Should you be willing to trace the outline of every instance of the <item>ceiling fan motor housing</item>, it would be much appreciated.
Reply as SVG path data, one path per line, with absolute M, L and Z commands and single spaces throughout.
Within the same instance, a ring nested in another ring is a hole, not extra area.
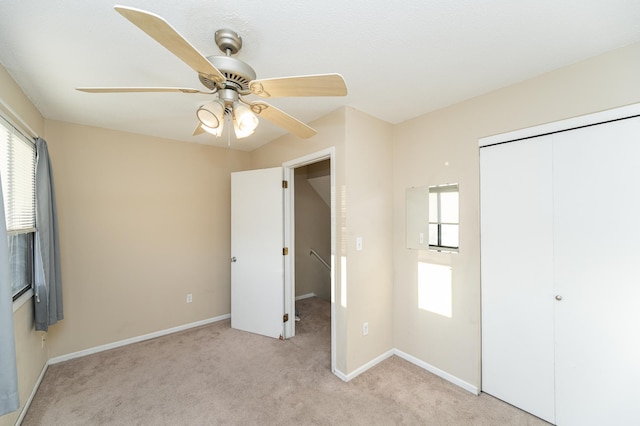
M 226 80 L 223 84 L 226 88 L 230 88 L 241 91 L 249 90 L 249 82 L 256 79 L 256 74 L 252 67 L 240 60 L 229 56 L 210 56 L 206 58 L 224 75 Z M 199 75 L 199 79 L 203 85 L 211 90 L 216 90 L 218 87 L 216 83 L 203 75 Z
M 252 67 L 242 61 L 230 56 L 239 52 L 242 47 L 242 39 L 235 31 L 228 29 L 221 29 L 215 32 L 214 39 L 220 50 L 226 54 L 226 56 L 210 56 L 206 58 L 216 68 L 223 74 L 226 79 L 222 88 L 212 80 L 201 74 L 198 76 L 203 85 L 211 90 L 222 89 L 232 89 L 240 91 L 247 91 L 249 82 L 256 79 L 256 74 Z

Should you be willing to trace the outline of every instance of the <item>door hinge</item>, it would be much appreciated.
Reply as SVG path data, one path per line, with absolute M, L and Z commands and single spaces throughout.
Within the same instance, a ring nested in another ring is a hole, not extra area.
M 287 322 L 289 319 L 289 315 L 287 314 L 289 313 L 283 315 L 283 322 Z
M 287 189 L 288 187 L 288 181 L 284 180 L 282 182 L 282 188 Z
M 289 254 L 289 252 L 288 247 L 284 247 L 283 250 L 283 256 L 285 256 Z

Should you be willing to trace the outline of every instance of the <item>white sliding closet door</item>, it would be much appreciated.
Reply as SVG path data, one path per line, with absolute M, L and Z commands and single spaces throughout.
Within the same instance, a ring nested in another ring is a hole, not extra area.
M 484 391 L 549 421 L 554 421 L 553 263 L 552 136 L 482 148 L 480 153 L 481 183 L 482 323 L 482 387 Z
M 556 342 L 556 422 L 560 425 L 640 425 L 640 401 L 638 389 L 640 382 L 640 118 L 632 118 L 558 134 L 554 143 L 554 243 L 556 292 L 563 300 L 555 302 Z
M 640 403 L 638 397 L 640 378 L 640 118 L 638 116 L 484 148 L 480 150 L 481 184 L 482 364 L 482 387 L 484 391 L 560 426 L 640 425 Z

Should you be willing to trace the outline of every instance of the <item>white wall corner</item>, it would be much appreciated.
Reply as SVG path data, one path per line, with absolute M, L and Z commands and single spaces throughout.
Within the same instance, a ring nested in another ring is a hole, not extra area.
M 368 370 L 383 361 L 390 357 L 394 354 L 394 350 L 392 349 L 382 354 L 370 361 L 356 369 L 352 372 L 346 375 L 344 373 L 336 371 L 334 373 L 344 381 L 347 382 Z
M 346 382 L 348 381 L 347 375 L 342 372 L 341 371 L 336 369 L 337 370 L 333 370 L 333 374 L 335 375 L 343 381 Z
M 349 374 L 345 374 L 338 370 L 332 371 L 335 375 L 345 382 L 349 381 L 390 357 L 395 355 L 446 380 L 455 385 L 475 395 L 479 395 L 480 391 L 478 387 L 471 384 L 432 365 L 421 360 L 398 349 L 394 348 L 384 353 L 353 371 Z

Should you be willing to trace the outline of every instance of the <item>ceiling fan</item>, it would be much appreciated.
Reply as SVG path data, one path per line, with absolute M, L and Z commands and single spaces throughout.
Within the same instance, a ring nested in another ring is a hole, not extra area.
M 160 16 L 138 9 L 122 6 L 114 6 L 115 10 L 171 52 L 198 73 L 199 80 L 209 90 L 205 91 L 190 88 L 170 87 L 88 87 L 76 88 L 80 91 L 92 93 L 158 92 L 173 92 L 209 94 L 216 96 L 213 100 L 206 102 L 197 109 L 196 116 L 199 122 L 193 133 L 194 136 L 207 132 L 217 136 L 221 136 L 225 122 L 232 123 L 237 139 L 247 137 L 253 133 L 258 124 L 256 115 L 266 119 L 301 138 L 309 138 L 317 133 L 314 129 L 281 110 L 265 102 L 246 100 L 244 96 L 255 95 L 265 98 L 317 96 L 345 96 L 347 92 L 346 84 L 341 74 L 324 74 L 262 79 L 256 79 L 256 74 L 252 67 L 240 60 L 231 56 L 239 52 L 242 46 L 242 39 L 233 30 L 221 29 L 215 32 L 215 42 L 224 55 L 204 56 Z

